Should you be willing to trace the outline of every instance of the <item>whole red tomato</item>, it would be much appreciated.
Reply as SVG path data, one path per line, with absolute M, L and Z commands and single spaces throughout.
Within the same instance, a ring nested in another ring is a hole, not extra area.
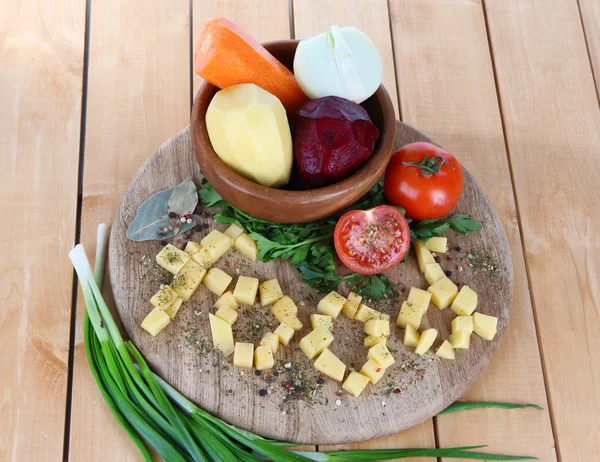
M 405 145 L 393 155 L 387 167 L 384 182 L 385 195 L 390 203 L 405 208 L 407 216 L 419 221 L 441 217 L 448 213 L 456 204 L 461 194 L 463 183 L 463 175 L 461 166 L 454 156 L 447 151 L 430 143 L 424 142 L 416 142 Z

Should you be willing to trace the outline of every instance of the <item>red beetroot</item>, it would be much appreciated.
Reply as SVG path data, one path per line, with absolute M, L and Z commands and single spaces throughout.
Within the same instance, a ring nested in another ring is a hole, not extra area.
M 340 97 L 332 96 L 308 101 L 299 111 L 295 120 L 294 153 L 303 187 L 312 188 L 324 186 L 334 183 L 350 176 L 372 156 L 379 132 L 370 119 L 365 109 L 355 103 Z

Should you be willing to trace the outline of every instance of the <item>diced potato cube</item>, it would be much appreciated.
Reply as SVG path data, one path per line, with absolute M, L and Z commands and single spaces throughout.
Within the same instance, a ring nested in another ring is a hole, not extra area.
M 376 361 L 370 358 L 361 368 L 360 373 L 368 377 L 372 384 L 376 384 L 383 376 L 385 372 L 385 368 Z
M 209 319 L 213 343 L 214 348 L 226 357 L 230 356 L 234 351 L 234 340 L 231 325 L 209 312 Z
M 317 307 L 317 311 L 322 314 L 328 315 L 335 319 L 337 318 L 343 307 L 347 299 L 335 291 L 332 291 L 319 302 Z
M 238 303 L 250 305 L 254 305 L 256 299 L 256 295 L 258 290 L 259 280 L 255 278 L 243 276 L 239 276 L 239 277 L 233 292 L 234 297 Z
M 174 246 L 168 243 L 156 256 L 156 260 L 157 264 L 174 275 L 178 273 L 188 261 L 191 258 L 190 255 Z
M 419 268 L 422 274 L 425 270 L 426 265 L 432 263 L 436 263 L 434 258 L 429 249 L 426 248 L 424 244 L 420 241 L 416 240 L 414 243 L 415 252 L 417 257 Z
M 435 354 L 437 356 L 441 358 L 452 360 L 454 360 L 455 356 L 454 349 L 451 343 L 447 340 L 445 340 L 442 344 L 437 350 Z
M 275 329 L 274 333 L 278 336 L 280 343 L 287 346 L 292 338 L 295 332 L 295 330 L 289 326 L 283 323 L 282 323 Z
M 201 248 L 200 250 L 192 255 L 192 259 L 199 264 L 203 266 L 207 269 L 211 267 L 213 263 L 210 252 L 205 248 Z
M 158 308 L 154 308 L 144 319 L 141 325 L 141 327 L 153 336 L 155 336 L 159 333 L 170 323 L 171 319 L 162 309 Z
M 458 293 L 458 288 L 449 278 L 445 277 L 426 289 L 432 294 L 432 301 L 441 311 L 451 305 Z
M 254 362 L 256 370 L 262 370 L 269 369 L 273 368 L 274 364 L 274 359 L 272 350 L 270 346 L 258 346 L 254 352 Z
M 431 299 L 431 294 L 424 290 L 414 287 L 412 287 L 407 298 L 407 302 L 412 303 L 413 307 L 421 313 L 421 315 L 425 314 L 429 306 Z
M 213 230 L 201 240 L 201 246 L 206 249 L 210 255 L 211 261 L 213 264 L 231 248 L 231 241 L 229 237 L 217 230 Z
M 188 301 L 201 283 L 207 272 L 205 268 L 197 263 L 193 260 L 189 260 L 186 264 L 174 278 L 171 285 L 172 285 L 173 289 L 184 301 Z
M 374 360 L 386 369 L 393 365 L 395 361 L 388 348 L 387 347 L 386 342 L 381 342 L 374 346 L 369 349 L 367 357 Z
M 360 395 L 370 380 L 369 377 L 353 371 L 349 375 L 343 383 L 342 388 L 357 398 Z
M 310 320 L 312 328 L 315 329 L 319 326 L 325 327 L 332 332 L 333 328 L 333 319 L 331 316 L 318 314 L 310 314 Z
M 446 253 L 447 249 L 447 237 L 430 237 L 424 244 L 425 247 L 432 252 L 441 253 Z
M 364 341 L 363 343 L 365 347 L 369 347 L 369 348 L 383 341 L 384 341 L 388 340 L 386 336 L 378 336 L 369 335 L 365 336 Z
M 434 284 L 445 277 L 446 277 L 446 274 L 438 263 L 430 263 L 425 266 L 424 276 L 430 286 Z
M 451 309 L 457 314 L 461 316 L 470 316 L 475 310 L 477 306 L 478 297 L 476 292 L 469 287 L 465 285 L 463 286 L 451 305 Z
M 421 333 L 419 341 L 415 350 L 415 354 L 421 355 L 425 354 L 430 348 L 433 344 L 439 332 L 435 329 L 427 329 Z
M 181 298 L 177 298 L 170 306 L 164 309 L 165 313 L 171 318 L 169 319 L 174 319 L 177 314 L 183 303 L 183 299 Z
M 251 343 L 240 342 L 236 342 L 235 347 L 233 361 L 234 366 L 246 368 L 252 368 L 253 363 L 254 351 L 254 345 Z
M 238 305 L 232 292 L 231 291 L 227 291 L 217 300 L 213 306 L 218 309 L 222 307 L 223 306 L 228 306 L 232 308 L 237 310 L 238 309 Z
M 343 314 L 350 319 L 355 319 L 355 316 L 362 299 L 362 297 L 352 292 L 351 291 L 343 306 L 342 311 Z
M 188 241 L 184 250 L 187 254 L 193 255 L 201 250 L 202 247 L 200 243 L 195 242 L 191 241 Z
M 473 324 L 474 332 L 482 338 L 486 340 L 493 340 L 497 332 L 497 323 L 498 321 L 496 317 L 483 314 L 477 312 L 473 314 Z
M 390 324 L 388 320 L 372 319 L 365 323 L 364 328 L 364 332 L 369 335 L 377 337 L 384 336 L 388 336 L 390 332 L 390 328 L 389 324 Z
M 219 296 L 223 294 L 231 282 L 233 278 L 219 268 L 212 268 L 208 270 L 208 271 L 203 280 L 203 283 L 210 291 Z
M 259 286 L 259 291 L 260 301 L 262 306 L 268 306 L 278 301 L 283 297 L 283 293 L 279 283 L 277 279 L 273 279 L 266 281 L 262 282 Z
M 319 326 L 312 331 L 300 340 L 299 347 L 309 359 L 312 359 L 319 354 L 333 342 L 334 338 L 329 329 L 323 326 Z
M 235 240 L 234 246 L 238 251 L 253 261 L 256 260 L 258 251 L 257 245 L 255 241 L 251 237 L 245 233 L 243 233 Z
M 470 338 L 471 334 L 467 331 L 461 330 L 462 331 L 457 331 L 453 333 L 449 336 L 449 340 L 452 345 L 455 349 L 470 349 Z
M 237 321 L 238 317 L 238 312 L 234 309 L 227 305 L 223 305 L 216 311 L 215 315 L 229 324 L 232 325 Z
M 164 285 L 150 300 L 150 302 L 154 307 L 159 308 L 164 310 L 172 304 L 178 297 L 177 293 L 168 285 Z
M 396 321 L 396 324 L 401 327 L 405 328 L 410 325 L 415 329 L 418 329 L 420 325 L 422 319 L 422 315 L 419 309 L 418 309 L 410 302 L 407 301 L 403 302 Z
M 240 235 L 244 233 L 244 231 L 241 227 L 236 224 L 231 224 L 224 232 L 223 234 L 230 238 L 231 245 L 233 246 L 235 242 Z
M 406 346 L 411 347 L 415 347 L 419 344 L 420 335 L 416 329 L 412 326 L 409 323 L 405 328 L 403 343 Z
M 297 315 L 298 309 L 296 305 L 293 301 L 289 296 L 285 296 L 279 299 L 270 310 L 277 316 L 276 312 L 284 315 Z
M 452 333 L 463 330 L 468 332 L 470 335 L 474 329 L 473 320 L 473 316 L 458 316 L 452 320 L 451 324 L 452 328 Z
M 326 347 L 315 362 L 314 366 L 319 372 L 339 382 L 343 380 L 346 367 L 344 363 L 338 358 Z
M 372 319 L 376 319 L 389 320 L 390 316 L 375 310 L 368 306 L 361 303 L 355 315 L 354 319 L 365 323 Z
M 277 352 L 279 343 L 279 336 L 274 333 L 270 332 L 266 334 L 265 334 L 261 340 L 259 344 L 259 345 L 264 346 L 269 346 L 274 354 Z

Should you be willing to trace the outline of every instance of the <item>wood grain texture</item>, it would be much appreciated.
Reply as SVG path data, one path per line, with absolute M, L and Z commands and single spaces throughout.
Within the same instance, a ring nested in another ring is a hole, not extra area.
M 467 401 L 488 401 L 531 402 L 548 408 L 519 229 L 492 68 L 487 41 L 483 12 L 480 2 L 449 3 L 443 0 L 395 0 L 390 3 L 402 111 L 405 121 L 430 134 L 453 153 L 482 185 L 499 214 L 511 247 L 515 276 L 515 290 L 510 324 L 502 344 L 491 365 L 462 398 Z M 443 447 L 477 444 L 488 444 L 491 452 L 534 455 L 545 461 L 555 460 L 554 440 L 548 411 L 519 411 L 479 410 L 440 417 L 437 421 L 438 442 Z M 513 443 L 507 447 L 509 438 Z
M 497 215 L 483 192 L 466 170 L 463 192 L 455 210 L 470 213 L 485 226 L 481 232 L 467 236 L 451 235 L 451 245 L 486 250 L 497 263 L 503 284 L 501 288 L 485 274 L 474 272 L 468 265 L 454 280 L 467 283 L 479 293 L 480 312 L 498 316 L 498 334 L 491 343 L 474 336 L 469 350 L 459 352 L 456 361 L 441 361 L 430 353 L 420 359 L 401 343 L 401 331 L 396 326 L 387 342 L 397 359 L 396 364 L 386 371 L 386 377 L 358 399 L 338 394 L 340 385 L 328 379 L 319 395 L 320 403 L 311 407 L 298 400 L 282 402 L 284 395 L 278 378 L 273 394 L 261 398 L 256 390 L 265 386 L 268 374 L 257 377 L 233 366 L 215 352 L 201 350 L 211 344 L 208 317 L 217 298 L 202 285 L 171 324 L 156 338 L 150 336 L 139 326 L 150 310 L 149 300 L 162 283 L 169 282 L 169 274 L 154 269 L 153 260 L 162 247 L 158 241 L 134 242 L 125 237 L 127 225 L 132 220 L 139 205 L 153 193 L 173 187 L 189 175 L 200 185 L 200 172 L 193 155 L 189 130 L 185 129 L 166 142 L 139 170 L 121 201 L 112 231 L 109 251 L 111 283 L 119 314 L 128 334 L 157 372 L 177 389 L 204 409 L 230 423 L 271 438 L 310 444 L 327 444 L 363 441 L 392 434 L 423 422 L 456 400 L 485 369 L 498 345 L 507 323 L 512 297 L 512 265 L 506 237 Z M 298 342 L 309 330 L 308 315 L 315 312 L 320 295 L 302 283 L 299 274 L 288 263 L 278 260 L 269 263 L 251 262 L 238 253 L 230 252 L 215 265 L 233 275 L 250 275 L 262 281 L 278 277 L 284 292 L 301 305 L 298 315 L 305 327 L 286 347 L 277 352 L 276 358 L 284 362 L 297 361 L 312 370 L 310 363 L 297 347 Z M 366 360 L 366 351 L 362 346 L 363 324 L 339 316 L 333 334 L 339 338 L 330 348 L 350 367 L 359 369 Z M 413 256 L 408 264 L 399 266 L 387 273 L 389 279 L 404 291 L 413 286 L 427 288 Z M 441 339 L 448 338 L 453 312 L 429 308 L 421 328 L 437 327 Z M 397 146 L 427 138 L 409 126 L 397 123 Z M 397 297 L 372 303 L 375 308 L 396 317 L 400 302 Z M 247 307 L 240 315 L 240 326 L 247 314 L 258 311 L 268 320 L 270 313 L 258 307 Z M 200 223 L 223 230 L 226 226 L 214 224 L 209 210 L 200 217 Z M 406 371 L 401 367 L 416 359 L 422 372 Z M 199 241 L 209 230 L 202 228 L 191 233 L 189 240 Z M 403 390 L 399 395 L 384 396 L 385 390 L 397 387 Z M 256 343 L 270 329 L 266 327 L 253 339 Z M 443 268 L 450 265 L 449 258 L 442 261 Z M 277 326 L 273 319 L 271 330 Z M 341 405 L 334 404 L 339 397 Z
M 85 0 L 59 0 L 50 5 L 44 2 L 28 1 L 0 2 L 0 147 L 0 207 L 3 225 L 0 229 L 0 288 L 2 309 L 0 313 L 0 337 L 2 341 L 2 354 L 0 358 L 0 460 L 61 460 L 63 451 L 73 272 L 67 256 L 75 237 L 84 38 Z
M 91 13 L 87 118 L 82 205 L 81 238 L 89 257 L 94 258 L 97 225 L 102 222 L 111 223 L 120 197 L 138 168 L 163 141 L 189 123 L 189 94 L 190 88 L 189 65 L 189 7 L 187 1 L 179 0 L 173 2 L 104 0 L 93 4 Z M 74 461 L 93 460 L 128 461 L 140 459 L 140 453 L 115 420 L 100 394 L 89 370 L 83 342 L 83 322 L 84 304 L 80 293 L 78 304 L 73 373 L 72 416 L 69 458 Z M 105 298 L 111 299 L 110 290 L 105 290 Z
M 600 364 L 596 358 L 600 346 L 600 215 L 600 196 L 596 193 L 598 180 L 595 167 L 600 160 L 600 113 L 576 2 L 544 1 L 487 0 L 485 4 L 507 139 L 525 245 L 525 252 L 540 338 L 559 457 L 564 461 L 590 460 L 600 454 L 600 434 L 597 430 L 600 401 L 597 385 L 600 381 Z
M 600 93 L 600 2 L 593 0 L 579 0 L 578 2 L 590 59 L 594 74 L 597 93 Z

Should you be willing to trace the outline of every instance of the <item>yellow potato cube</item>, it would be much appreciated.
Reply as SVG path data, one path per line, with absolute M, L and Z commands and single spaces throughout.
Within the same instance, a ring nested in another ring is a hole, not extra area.
M 446 277 L 445 273 L 441 267 L 438 263 L 430 263 L 425 266 L 424 276 L 430 286 L 434 284 L 445 277 Z
M 389 320 L 390 316 L 386 314 L 377 311 L 361 303 L 355 315 L 354 319 L 365 323 L 372 319 L 376 319 Z
M 188 241 L 184 250 L 187 254 L 193 255 L 201 250 L 202 247 L 200 243 L 195 242 L 191 241 Z
M 483 314 L 477 312 L 473 314 L 473 326 L 474 332 L 482 338 L 486 340 L 493 340 L 497 332 L 497 324 L 498 320 L 496 317 Z
M 232 308 L 237 310 L 238 309 L 238 305 L 232 292 L 231 291 L 227 291 L 217 300 L 213 306 L 218 309 L 222 307 L 223 306 L 228 306 Z
M 233 361 L 234 366 L 246 368 L 252 368 L 253 363 L 254 349 L 254 345 L 251 343 L 240 342 L 236 342 L 235 345 Z
M 406 301 L 403 302 L 396 321 L 396 324 L 401 327 L 406 328 L 407 326 L 411 326 L 415 329 L 418 329 L 420 325 L 422 319 L 422 315 L 419 309 L 418 309 L 410 302 Z
M 372 384 L 376 384 L 383 376 L 385 372 L 385 368 L 381 366 L 378 362 L 370 358 L 361 368 L 360 373 L 368 377 Z
M 364 332 L 367 334 L 375 337 L 388 336 L 390 332 L 390 324 L 388 320 L 372 319 L 365 323 L 364 328 Z
M 162 309 L 158 308 L 154 308 L 144 319 L 141 325 L 141 327 L 154 337 L 159 333 L 170 323 L 171 319 Z
M 184 301 L 188 301 L 201 283 L 207 272 L 205 268 L 197 263 L 193 260 L 189 260 L 186 264 L 174 278 L 171 285 L 173 289 Z
M 238 251 L 253 261 L 257 259 L 258 250 L 256 242 L 248 235 L 246 233 L 242 233 L 235 241 L 234 246 Z
M 156 260 L 157 264 L 174 275 L 178 273 L 188 261 L 191 257 L 190 255 L 174 246 L 168 243 L 156 256 Z
M 355 316 L 362 299 L 362 297 L 352 292 L 351 291 L 343 306 L 342 311 L 343 314 L 350 319 L 355 319 Z
M 269 369 L 273 368 L 274 364 L 274 359 L 272 350 L 270 346 L 258 346 L 254 352 L 254 362 L 256 370 L 262 370 Z
M 329 329 L 323 326 L 319 326 L 312 331 L 300 340 L 299 347 L 308 358 L 308 359 L 312 359 L 319 354 L 333 342 L 334 338 Z
M 387 339 L 388 338 L 385 336 L 378 336 L 369 335 L 365 336 L 364 341 L 363 343 L 365 347 L 369 347 L 369 348 L 383 341 L 384 343 Z
M 317 307 L 317 311 L 322 314 L 328 315 L 335 319 L 337 318 L 343 307 L 347 299 L 335 291 L 332 291 L 319 302 Z
M 322 326 L 326 328 L 331 331 L 333 330 L 333 317 L 326 315 L 314 314 L 310 314 L 310 320 L 312 328 L 315 329 L 319 326 Z
M 383 367 L 387 369 L 395 363 L 395 361 L 388 348 L 387 347 L 386 342 L 381 342 L 376 345 L 370 348 L 367 355 L 368 359 L 373 359 Z
M 212 266 L 212 261 L 211 256 L 209 252 L 206 248 L 201 248 L 200 250 L 192 255 L 192 259 L 197 263 L 208 269 Z
M 233 246 L 235 242 L 240 235 L 244 233 L 244 231 L 241 227 L 236 224 L 231 224 L 224 232 L 223 234 L 230 238 L 231 246 Z
M 292 338 L 295 332 L 295 330 L 289 326 L 283 323 L 282 323 L 275 329 L 274 333 L 278 336 L 280 343 L 287 346 Z
M 339 382 L 343 380 L 346 367 L 344 363 L 338 358 L 326 347 L 315 362 L 314 366 L 319 372 Z
M 430 348 L 433 344 L 439 332 L 435 329 L 427 329 L 421 333 L 415 352 L 416 354 L 421 355 L 425 354 Z
M 177 314 L 183 303 L 183 299 L 181 298 L 177 298 L 170 306 L 164 309 L 165 313 L 171 318 L 169 319 L 174 319 Z
M 463 330 L 466 331 L 470 334 L 474 331 L 473 320 L 473 316 L 457 316 L 451 323 L 452 329 L 452 333 Z
M 215 316 L 223 320 L 229 324 L 232 325 L 237 321 L 238 317 L 238 312 L 231 307 L 227 305 L 223 305 L 216 311 Z
M 446 253 L 447 249 L 447 237 L 430 237 L 424 244 L 425 247 L 432 252 L 441 253 Z
M 234 351 L 234 340 L 231 325 L 209 312 L 209 319 L 213 343 L 214 348 L 226 357 L 230 356 Z
M 445 309 L 452 304 L 458 293 L 458 288 L 449 278 L 445 277 L 426 289 L 432 294 L 431 302 L 441 310 Z
M 279 283 L 277 279 L 273 279 L 266 281 L 262 282 L 259 286 L 259 293 L 260 301 L 262 306 L 268 306 L 278 301 L 283 297 L 283 293 Z
M 219 268 L 212 268 L 208 270 L 208 271 L 203 280 L 203 283 L 207 288 L 209 290 L 220 297 L 223 294 L 231 282 L 233 278 Z
M 414 287 L 410 291 L 406 302 L 412 303 L 413 307 L 422 315 L 427 311 L 431 298 L 431 294 L 424 290 Z
M 471 334 L 467 331 L 461 330 L 462 331 L 457 331 L 453 333 L 449 336 L 449 340 L 452 345 L 454 349 L 470 349 L 470 338 Z
M 259 344 L 259 345 L 264 346 L 269 346 L 274 354 L 277 352 L 279 343 L 279 336 L 274 333 L 270 332 L 266 334 L 265 334 L 261 340 Z
M 424 244 L 420 241 L 416 240 L 414 243 L 414 247 L 417 258 L 420 271 L 423 273 L 425 270 L 426 265 L 432 263 L 436 263 L 434 258 L 429 249 L 426 248 Z
M 353 371 L 349 375 L 343 383 L 342 388 L 357 398 L 360 395 L 370 380 L 369 377 Z
M 231 241 L 229 237 L 217 230 L 213 230 L 201 240 L 202 247 L 206 249 L 210 255 L 212 264 L 214 263 L 222 256 L 231 248 Z
M 406 346 L 411 347 L 415 347 L 419 344 L 420 335 L 416 329 L 412 326 L 409 323 L 405 328 L 403 343 Z
M 288 296 L 285 296 L 278 300 L 271 309 L 271 310 L 276 317 L 278 313 L 284 315 L 297 315 L 298 309 L 292 299 Z
M 154 307 L 159 308 L 164 310 L 172 304 L 178 297 L 177 293 L 168 285 L 164 285 L 150 300 L 150 302 Z
M 445 340 L 442 344 L 437 350 L 435 354 L 437 356 L 441 358 L 452 360 L 454 360 L 455 356 L 454 349 L 451 343 L 447 340 Z
M 475 310 L 477 306 L 478 297 L 476 292 L 469 287 L 465 285 L 463 286 L 451 305 L 451 309 L 460 316 L 470 316 Z
M 256 295 L 258 290 L 259 280 L 255 278 L 243 276 L 239 276 L 239 277 L 233 292 L 234 297 L 238 303 L 250 305 L 254 305 L 256 299 Z

